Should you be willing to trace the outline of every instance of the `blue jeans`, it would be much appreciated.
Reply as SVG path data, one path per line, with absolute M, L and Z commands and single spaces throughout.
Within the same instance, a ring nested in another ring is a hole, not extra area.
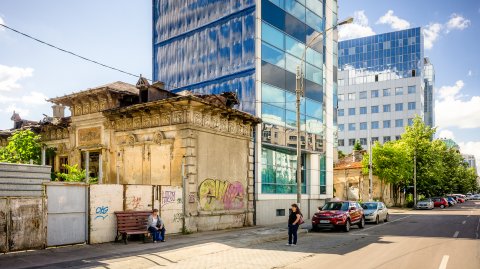
M 148 229 L 149 231 L 152 235 L 153 241 L 161 241 L 165 239 L 165 227 L 162 227 L 164 228 L 158 230 L 153 227 L 149 227 Z
M 297 233 L 299 226 L 300 225 L 296 225 L 290 224 L 288 226 L 288 243 L 291 244 L 297 244 Z M 292 238 L 293 236 L 293 240 L 292 242 Z

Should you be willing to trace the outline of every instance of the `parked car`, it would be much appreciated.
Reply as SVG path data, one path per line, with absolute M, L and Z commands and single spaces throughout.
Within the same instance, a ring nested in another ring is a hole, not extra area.
M 456 197 L 458 202 L 461 203 L 465 203 L 465 198 L 464 198 L 461 196 L 457 195 Z
M 451 196 L 448 196 L 446 197 L 449 204 L 449 206 L 453 206 L 453 205 L 457 204 L 457 199 L 456 201 L 455 197 Z
M 329 229 L 342 228 L 345 232 L 349 231 L 352 225 L 358 225 L 359 228 L 363 228 L 365 226 L 365 222 L 364 211 L 360 204 L 354 201 L 336 201 L 332 202 L 327 202 L 323 207 L 319 208 L 319 210 L 312 218 L 312 230 L 325 229 Z
M 432 198 L 432 199 L 434 203 L 434 207 L 437 207 L 444 208 L 449 206 L 449 204 L 446 198 L 440 197 L 436 197 Z
M 432 199 L 428 198 L 429 199 L 423 199 L 418 202 L 415 208 L 418 209 L 433 209 L 435 207 L 434 203 Z
M 362 208 L 364 209 L 365 222 L 373 222 L 377 225 L 380 221 L 387 222 L 388 222 L 389 218 L 388 209 L 383 202 L 367 202 L 362 204 Z
M 470 200 L 480 200 L 480 194 L 475 194 L 470 196 Z

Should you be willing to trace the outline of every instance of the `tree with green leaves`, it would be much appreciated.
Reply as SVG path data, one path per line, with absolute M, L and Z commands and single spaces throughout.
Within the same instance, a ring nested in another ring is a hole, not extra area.
M 353 150 L 358 151 L 363 150 L 363 148 L 361 144 L 357 139 L 354 145 Z
M 401 190 L 404 187 L 411 181 L 412 175 L 412 163 L 409 158 L 408 152 L 404 150 L 405 146 L 402 141 L 391 141 L 393 142 L 388 142 L 382 145 L 377 142 L 372 148 L 372 160 L 373 174 L 379 178 L 381 184 L 380 188 L 381 190 L 380 199 L 384 201 L 384 190 L 386 185 L 389 184 L 392 188 L 393 199 L 395 204 L 398 204 Z M 363 170 L 364 174 L 368 174 L 368 167 L 369 157 L 367 153 L 363 159 Z
M 30 163 L 30 160 L 32 160 L 34 164 L 40 164 L 41 152 L 41 147 L 40 136 L 36 134 L 30 130 L 20 130 L 13 133 L 13 134 L 9 139 L 8 144 L 4 147 L 0 149 L 0 162 L 19 163 Z

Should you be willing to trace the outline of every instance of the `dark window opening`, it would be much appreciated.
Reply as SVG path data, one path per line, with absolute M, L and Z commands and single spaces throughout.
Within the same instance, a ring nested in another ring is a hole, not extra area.
M 276 216 L 285 216 L 285 209 L 276 209 Z

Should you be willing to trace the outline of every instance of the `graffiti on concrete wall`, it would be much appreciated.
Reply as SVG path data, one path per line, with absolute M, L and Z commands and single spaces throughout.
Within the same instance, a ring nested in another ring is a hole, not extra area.
M 130 203 L 132 209 L 134 210 L 139 208 L 140 206 L 141 201 L 141 197 L 133 197 L 133 198 Z
M 245 191 L 244 187 L 241 182 L 236 181 L 232 182 L 219 180 L 215 179 L 206 179 L 200 184 L 199 189 L 199 199 L 200 205 L 203 210 L 207 210 L 211 211 L 216 210 L 227 210 L 244 209 L 244 201 Z
M 161 206 L 162 207 L 166 206 L 165 205 L 177 202 L 177 203 L 181 203 L 181 198 L 176 199 L 176 192 L 174 191 L 162 191 Z
M 108 217 L 108 210 L 109 212 L 108 206 L 100 206 L 96 208 L 95 217 L 95 219 L 100 218 L 104 220 L 104 219 Z

